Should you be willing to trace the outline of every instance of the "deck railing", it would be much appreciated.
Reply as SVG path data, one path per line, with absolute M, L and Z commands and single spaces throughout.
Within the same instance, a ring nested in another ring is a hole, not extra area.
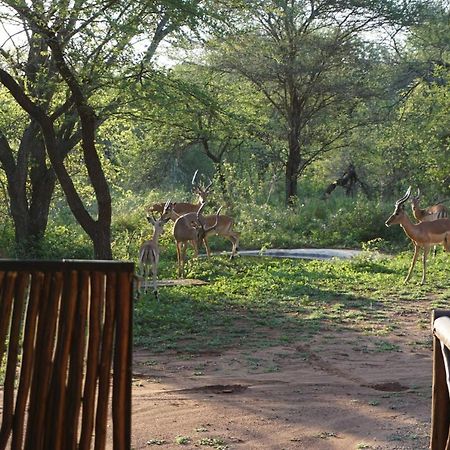
M 0 260 L 0 383 L 3 387 L 0 436 L 0 449 L 53 450 L 80 450 L 112 448 L 116 450 L 129 450 L 131 431 L 131 362 L 132 340 L 132 281 L 134 267 L 133 263 L 105 261 L 32 261 Z

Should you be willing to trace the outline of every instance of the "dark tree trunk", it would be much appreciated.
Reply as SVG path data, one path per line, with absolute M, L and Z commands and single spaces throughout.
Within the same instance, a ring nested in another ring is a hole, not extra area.
M 288 140 L 289 149 L 288 158 L 286 163 L 285 180 L 286 187 L 285 192 L 286 196 L 285 200 L 287 205 L 292 205 L 294 200 L 298 194 L 297 188 L 298 186 L 298 175 L 301 161 L 298 126 L 289 131 Z
M 34 240 L 40 240 L 44 237 L 48 222 L 49 213 L 56 182 L 56 176 L 52 168 L 46 168 L 39 178 L 32 185 L 31 202 L 29 208 L 29 236 Z
M 215 164 L 218 175 L 219 183 L 223 198 L 228 206 L 232 208 L 232 202 L 226 186 L 226 181 L 222 168 L 222 163 L 221 161 Z
M 287 74 L 286 90 L 288 93 L 288 101 L 287 118 L 289 127 L 287 136 L 288 146 L 288 158 L 286 164 L 286 168 L 285 177 L 286 175 L 285 201 L 287 206 L 291 206 L 298 195 L 297 191 L 299 171 L 302 160 L 301 155 L 300 137 L 301 123 L 303 112 L 303 100 L 296 86 L 296 82 L 291 73 Z M 291 60 L 291 68 L 295 60 L 295 46 L 291 41 L 291 51 L 288 55 Z
M 83 139 L 82 144 L 85 161 L 91 182 L 95 189 L 98 208 L 98 219 L 94 220 L 86 209 L 65 167 L 56 143 L 54 132 L 51 122 L 46 116 L 42 117 L 41 124 L 46 143 L 47 152 L 72 212 L 78 222 L 91 239 L 94 249 L 94 257 L 101 260 L 112 259 L 111 238 L 111 199 L 108 186 L 95 149 L 95 117 L 92 111 L 88 107 L 83 111 L 84 117 Z
M 33 120 L 26 129 L 21 139 L 21 143 L 17 152 L 17 158 L 14 159 L 12 151 L 5 136 L 0 134 L 0 161 L 7 178 L 7 187 L 9 198 L 11 215 L 13 220 L 15 232 L 15 240 L 17 244 L 17 249 L 20 255 L 35 256 L 33 248 L 44 236 L 47 225 L 50 204 L 54 190 L 56 177 L 52 168 L 46 167 L 45 148 L 40 133 L 40 126 Z
M 32 142 L 24 141 L 30 148 L 28 152 L 30 155 L 29 167 L 27 167 L 31 189 L 29 200 L 28 215 L 29 213 L 28 233 L 33 242 L 39 242 L 44 236 L 48 221 L 49 210 L 55 187 L 56 181 L 56 176 L 52 167 L 47 166 L 45 143 L 44 143 L 40 129 L 37 124 L 33 124 L 36 131 L 35 136 Z

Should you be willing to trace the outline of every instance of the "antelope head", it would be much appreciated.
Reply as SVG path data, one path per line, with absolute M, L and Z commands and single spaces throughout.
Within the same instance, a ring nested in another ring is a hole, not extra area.
M 167 223 L 170 218 L 171 217 L 164 217 L 164 212 L 158 220 L 155 216 L 153 212 L 152 212 L 146 216 L 147 220 L 150 224 L 154 226 L 155 230 L 155 234 L 161 234 L 163 230 L 164 225 Z
M 198 195 L 200 202 L 201 203 L 205 203 L 207 198 L 209 194 L 210 189 L 212 185 L 212 181 L 210 179 L 209 182 L 206 186 L 197 182 L 196 181 L 198 170 L 196 170 L 193 176 L 192 181 L 192 189 L 194 193 Z
M 180 215 L 176 213 L 174 209 L 175 203 L 168 199 L 164 205 L 162 213 L 161 218 L 167 221 L 171 220 L 175 221 L 179 216 Z
M 215 223 L 211 226 L 207 226 L 203 216 L 202 211 L 206 203 L 201 203 L 196 215 L 197 220 L 191 222 L 191 226 L 197 230 L 197 236 L 199 244 L 203 240 L 207 233 L 211 231 L 217 227 L 219 215 L 222 208 L 222 206 L 220 206 L 216 213 Z
M 418 212 L 420 213 L 419 203 L 420 197 L 420 189 L 417 190 L 417 195 L 415 196 L 411 196 L 411 198 L 412 208 L 414 212 Z
M 410 186 L 403 197 L 402 197 L 396 201 L 395 206 L 394 213 L 386 220 L 385 225 L 389 227 L 390 225 L 395 224 L 400 224 L 402 221 L 406 213 L 405 214 L 404 206 L 405 202 L 410 198 L 411 192 L 411 186 Z

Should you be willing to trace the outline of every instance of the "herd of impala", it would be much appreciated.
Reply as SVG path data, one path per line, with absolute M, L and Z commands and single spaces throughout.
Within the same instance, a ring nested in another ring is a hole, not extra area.
M 229 216 L 220 214 L 221 206 L 215 215 L 203 215 L 202 211 L 206 204 L 212 182 L 205 186 L 196 182 L 197 170 L 192 179 L 193 191 L 198 197 L 198 204 L 169 202 L 151 205 L 147 219 L 154 228 L 154 232 L 152 238 L 141 245 L 139 252 L 139 262 L 142 276 L 145 282 L 149 278 L 151 270 L 153 281 L 153 292 L 157 298 L 157 271 L 159 259 L 159 248 L 158 241 L 164 226 L 170 220 L 174 221 L 173 235 L 176 242 L 177 254 L 178 276 L 184 277 L 184 263 L 188 243 L 193 246 L 195 256 L 198 256 L 199 247 L 204 244 L 208 258 L 211 254 L 208 242 L 208 236 L 214 234 L 222 236 L 230 240 L 232 244 L 231 258 L 237 255 L 239 239 L 239 233 L 233 230 L 233 219 Z M 427 256 L 431 247 L 442 243 L 446 251 L 450 251 L 450 216 L 448 208 L 441 204 L 434 205 L 424 209 L 419 208 L 420 189 L 415 196 L 411 196 L 411 187 L 409 187 L 404 196 L 396 201 L 394 212 L 385 222 L 386 226 L 399 224 L 414 244 L 414 255 L 407 275 L 404 281 L 406 283 L 410 278 L 421 248 L 423 249 L 423 263 L 421 284 L 425 284 Z M 412 206 L 412 211 L 417 223 L 412 222 L 405 210 L 405 204 L 410 198 Z M 160 213 L 160 218 L 156 218 L 154 213 Z
M 194 250 L 194 255 L 198 256 L 199 247 L 204 244 L 208 258 L 211 254 L 208 242 L 208 235 L 219 235 L 231 241 L 232 245 L 231 258 L 237 255 L 239 240 L 239 233 L 233 230 L 233 219 L 229 216 L 220 214 L 221 206 L 215 215 L 202 215 L 213 182 L 205 185 L 196 181 L 198 171 L 195 171 L 192 181 L 193 191 L 198 197 L 198 203 L 176 203 L 169 201 L 165 203 L 155 204 L 150 207 L 147 219 L 154 228 L 154 232 L 152 238 L 141 245 L 139 252 L 139 262 L 141 274 L 145 283 L 152 272 L 154 296 L 158 297 L 157 286 L 157 270 L 159 259 L 159 248 L 158 241 L 164 226 L 170 220 L 174 221 L 173 235 L 176 242 L 177 254 L 178 276 L 183 277 L 187 245 L 191 244 Z M 156 218 L 154 213 L 159 213 L 160 217 Z

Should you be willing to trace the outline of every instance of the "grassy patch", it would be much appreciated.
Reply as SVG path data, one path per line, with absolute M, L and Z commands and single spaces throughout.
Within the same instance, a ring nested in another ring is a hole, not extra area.
M 446 257 L 442 255 L 430 262 L 428 269 L 428 284 L 420 286 L 420 263 L 409 285 L 402 284 L 411 256 L 409 252 L 390 258 L 376 258 L 369 253 L 354 260 L 316 261 L 242 257 L 231 261 L 225 257 L 202 258 L 189 262 L 189 276 L 208 281 L 205 286 L 161 288 L 159 302 L 150 295 L 135 303 L 135 343 L 158 352 L 170 350 L 193 353 L 224 349 L 232 346 L 259 348 L 308 339 L 320 332 L 327 331 L 353 330 L 380 338 L 374 351 L 393 352 L 400 350 L 386 338 L 403 318 L 404 311 L 417 309 L 417 302 L 423 303 L 424 321 L 428 321 L 431 308 L 444 306 L 450 291 L 445 285 L 448 274 Z M 166 269 L 168 273 L 175 268 L 167 262 Z

